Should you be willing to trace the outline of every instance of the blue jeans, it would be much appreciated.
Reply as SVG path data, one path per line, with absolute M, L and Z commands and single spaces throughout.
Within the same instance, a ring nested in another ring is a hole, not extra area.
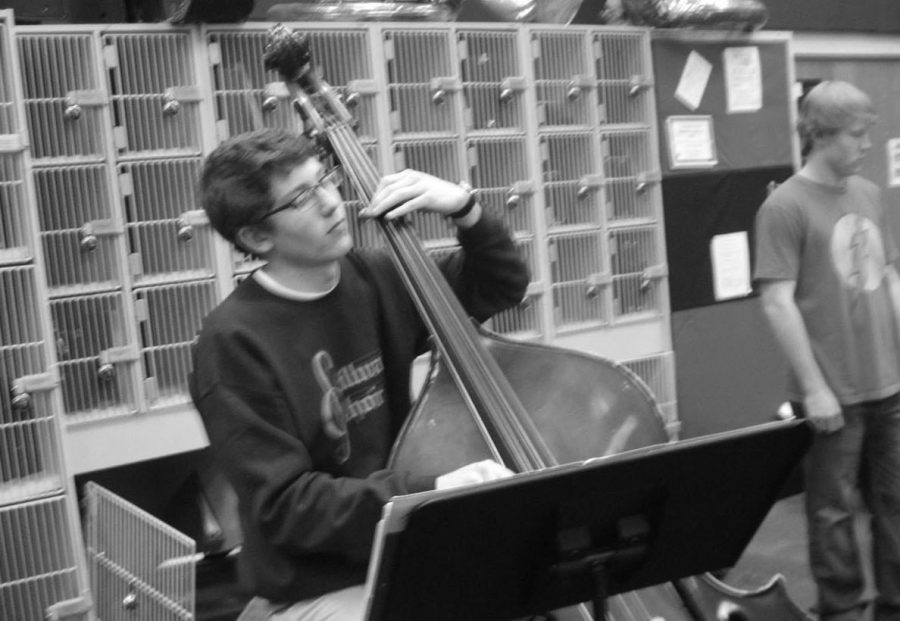
M 859 500 L 864 500 L 870 514 L 874 584 L 876 592 L 874 621 L 900 621 L 900 394 L 883 399 L 843 407 L 845 426 L 832 434 L 815 434 L 805 465 L 806 503 L 811 571 L 818 587 L 818 608 L 822 619 L 860 619 L 868 603 L 864 598 L 865 579 L 854 523 Z

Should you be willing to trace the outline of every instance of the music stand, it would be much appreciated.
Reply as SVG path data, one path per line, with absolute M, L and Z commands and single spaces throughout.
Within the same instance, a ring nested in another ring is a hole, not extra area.
M 397 497 L 386 508 L 376 536 L 367 583 L 367 621 L 493 621 L 540 614 L 582 602 L 593 602 L 595 611 L 609 596 L 733 566 L 779 495 L 782 486 L 808 448 L 811 436 L 807 423 L 792 419 L 646 448 L 580 463 L 560 466 L 476 486 Z

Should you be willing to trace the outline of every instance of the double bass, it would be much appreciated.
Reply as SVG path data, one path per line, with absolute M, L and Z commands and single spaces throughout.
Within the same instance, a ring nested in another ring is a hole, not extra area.
M 546 345 L 520 342 L 495 335 L 474 323 L 467 315 L 446 280 L 424 248 L 408 218 L 376 220 L 396 266 L 432 336 L 438 360 L 393 448 L 389 467 L 435 476 L 488 457 L 522 473 L 670 441 L 657 405 L 647 386 L 629 369 L 605 358 Z M 381 176 L 354 132 L 354 120 L 335 91 L 313 70 L 308 37 L 279 24 L 271 29 L 264 59 L 266 68 L 278 70 L 290 92 L 306 133 L 327 147 L 340 162 L 363 203 L 370 202 Z M 657 587 L 610 598 L 607 618 L 622 621 L 633 619 L 704 620 L 807 619 L 786 596 L 778 579 L 760 591 L 748 593 L 725 586 L 710 575 L 680 581 L 667 588 Z M 593 619 L 586 605 L 549 613 L 554 619 Z

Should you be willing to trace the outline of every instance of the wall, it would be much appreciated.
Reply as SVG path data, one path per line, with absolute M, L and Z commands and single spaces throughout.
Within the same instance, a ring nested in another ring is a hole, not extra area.
M 683 439 L 771 421 L 784 398 L 784 363 L 753 294 L 724 298 L 715 294 L 710 243 L 722 234 L 746 232 L 752 254 L 754 217 L 770 182 L 780 182 L 792 173 L 797 150 L 791 138 L 793 122 L 792 71 L 789 54 L 789 34 L 761 33 L 751 35 L 723 32 L 686 31 L 654 34 L 653 46 L 661 151 L 664 155 L 662 179 L 670 289 L 672 337 L 676 361 L 676 388 Z M 711 118 L 716 160 L 706 166 L 672 167 L 666 157 L 672 146 L 665 130 L 668 117 Z M 745 112 L 729 111 L 723 54 L 730 47 L 756 47 L 759 55 L 762 100 L 759 109 Z M 674 96 L 690 55 L 698 54 L 710 64 L 710 74 L 698 105 L 693 109 Z
M 765 28 L 776 30 L 823 31 L 896 32 L 900 32 L 900 4 L 894 0 L 866 0 L 862 2 L 848 2 L 844 0 L 765 0 L 764 3 L 769 11 L 769 19 Z

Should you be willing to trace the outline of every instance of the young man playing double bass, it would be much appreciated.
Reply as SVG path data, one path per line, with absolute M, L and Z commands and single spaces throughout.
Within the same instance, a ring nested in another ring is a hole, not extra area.
M 410 365 L 425 349 L 428 333 L 387 252 L 353 248 L 337 173 L 324 167 L 307 138 L 278 130 L 261 130 L 225 141 L 206 159 L 200 185 L 202 204 L 214 229 L 240 249 L 266 260 L 264 266 L 247 277 L 206 319 L 194 347 L 190 390 L 207 430 L 214 459 L 236 491 L 243 542 L 238 564 L 241 585 L 256 597 L 250 605 L 256 619 L 361 621 L 364 611 L 363 588 L 374 532 L 384 504 L 393 496 L 509 477 L 511 471 L 493 461 L 475 462 L 433 479 L 386 469 L 389 452 L 410 408 Z M 442 214 L 455 224 L 462 250 L 441 260 L 441 269 L 468 313 L 481 321 L 522 301 L 530 276 L 505 228 L 486 215 L 467 189 L 418 171 L 408 170 L 383 177 L 362 216 L 392 218 L 422 209 Z

